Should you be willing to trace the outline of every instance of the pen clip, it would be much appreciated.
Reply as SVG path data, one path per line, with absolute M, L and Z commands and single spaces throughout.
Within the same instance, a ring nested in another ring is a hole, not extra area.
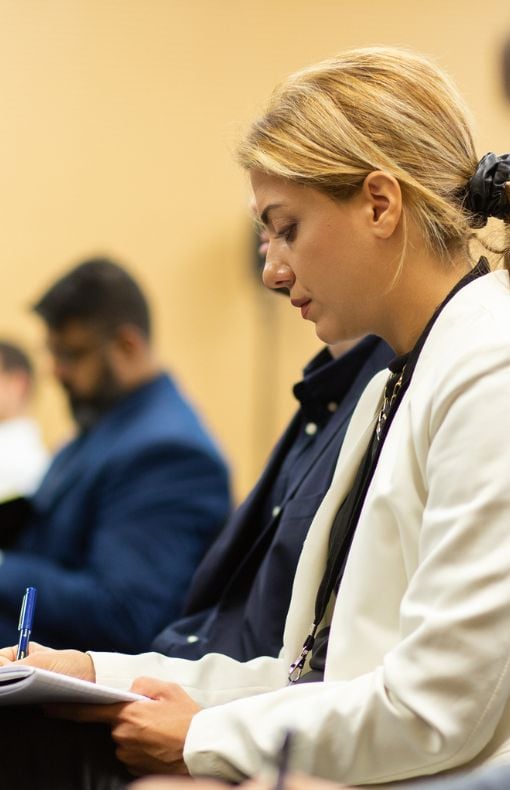
M 18 626 L 18 630 L 21 630 L 24 626 L 26 614 L 28 595 L 28 587 L 23 596 Z
M 31 629 L 32 625 L 37 591 L 35 587 L 27 587 L 23 597 L 18 628 L 19 630 L 27 628 Z
M 19 633 L 19 637 L 17 649 L 16 660 L 24 658 L 28 653 L 29 640 L 32 628 L 37 592 L 36 588 L 32 587 L 27 587 L 22 600 L 18 629 Z

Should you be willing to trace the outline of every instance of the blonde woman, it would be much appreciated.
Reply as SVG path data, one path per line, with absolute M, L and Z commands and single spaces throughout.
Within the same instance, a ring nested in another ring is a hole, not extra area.
M 510 158 L 476 155 L 465 107 L 450 80 L 422 56 L 394 49 L 355 50 L 295 74 L 275 91 L 265 115 L 255 122 L 240 147 L 239 159 L 251 176 L 258 212 L 270 237 L 264 279 L 269 287 L 287 287 L 293 304 L 327 344 L 375 332 L 392 346 L 397 358 L 369 384 L 354 415 L 330 489 L 312 525 L 298 565 L 280 658 L 258 658 L 245 664 L 212 654 L 194 663 L 149 655 L 31 653 L 29 661 L 106 683 L 132 686 L 154 700 L 99 709 L 65 711 L 78 719 L 109 721 L 120 761 L 135 773 L 183 771 L 236 781 L 257 774 L 271 760 L 285 730 L 294 730 L 293 768 L 347 784 L 385 784 L 510 759 L 510 287 L 507 269 L 491 273 L 484 258 L 473 265 L 468 250 L 472 234 L 492 216 L 504 222 L 510 214 L 505 185 L 510 179 Z M 510 257 L 502 241 L 505 264 Z

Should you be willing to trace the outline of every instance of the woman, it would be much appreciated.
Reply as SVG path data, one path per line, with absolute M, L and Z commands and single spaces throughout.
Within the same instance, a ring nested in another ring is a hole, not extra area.
M 288 727 L 294 730 L 293 768 L 350 784 L 384 783 L 470 767 L 499 758 L 510 760 L 510 492 L 507 477 L 510 461 L 510 290 L 507 270 L 491 273 L 482 259 L 473 270 L 467 248 L 475 227 L 482 226 L 490 214 L 504 220 L 510 213 L 504 184 L 510 179 L 510 160 L 489 155 L 478 164 L 464 107 L 449 79 L 419 55 L 389 48 L 354 51 L 293 75 L 275 92 L 266 115 L 254 124 L 240 148 L 240 161 L 250 174 L 259 213 L 270 237 L 264 280 L 270 288 L 286 287 L 304 319 L 314 321 L 319 337 L 329 344 L 371 332 L 379 334 L 396 350 L 391 375 L 379 374 L 368 387 L 354 415 L 331 488 L 312 525 L 298 566 L 280 659 L 259 658 L 244 665 L 214 654 L 192 663 L 155 656 L 92 654 L 93 668 L 88 658 L 41 655 L 28 660 L 127 687 L 141 673 L 160 680 L 138 680 L 133 688 L 157 700 L 72 715 L 111 721 L 120 759 L 133 771 L 182 770 L 234 780 L 260 772 Z

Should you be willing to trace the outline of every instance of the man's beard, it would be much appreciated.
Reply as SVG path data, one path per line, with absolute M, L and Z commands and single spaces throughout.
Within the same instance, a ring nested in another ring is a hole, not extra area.
M 124 392 L 109 366 L 105 364 L 101 379 L 94 393 L 87 396 L 76 395 L 72 390 L 64 386 L 72 415 L 81 433 L 95 426 L 103 415 L 113 407 L 124 394 Z

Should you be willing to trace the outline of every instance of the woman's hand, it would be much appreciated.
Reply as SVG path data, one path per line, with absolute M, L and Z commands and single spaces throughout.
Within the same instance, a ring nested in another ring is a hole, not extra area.
M 80 722 L 102 722 L 110 725 L 112 736 L 117 745 L 116 756 L 135 775 L 158 774 L 188 774 L 182 755 L 185 739 L 193 716 L 202 709 L 178 685 L 164 682 L 151 678 L 137 678 L 130 690 L 150 698 L 142 701 L 106 705 L 70 704 L 59 704 L 44 706 L 49 715 Z
M 29 646 L 29 655 L 19 662 L 51 671 L 72 676 L 93 682 L 95 681 L 95 669 L 91 658 L 88 654 L 73 650 L 54 650 L 32 641 Z M 0 666 L 16 661 L 17 646 L 0 649 Z
M 0 649 L 0 666 L 11 663 L 16 660 L 17 651 L 17 647 L 16 645 L 10 646 Z M 32 641 L 29 646 L 29 655 L 38 652 L 53 652 L 50 648 L 46 647 Z
M 184 743 L 192 718 L 201 708 L 178 685 L 167 683 L 151 678 L 138 678 L 133 684 L 131 690 L 151 698 L 150 700 L 130 703 L 121 707 L 112 729 L 112 736 L 117 744 L 116 756 L 135 775 L 142 775 L 150 773 L 172 774 L 188 774 L 183 758 Z

